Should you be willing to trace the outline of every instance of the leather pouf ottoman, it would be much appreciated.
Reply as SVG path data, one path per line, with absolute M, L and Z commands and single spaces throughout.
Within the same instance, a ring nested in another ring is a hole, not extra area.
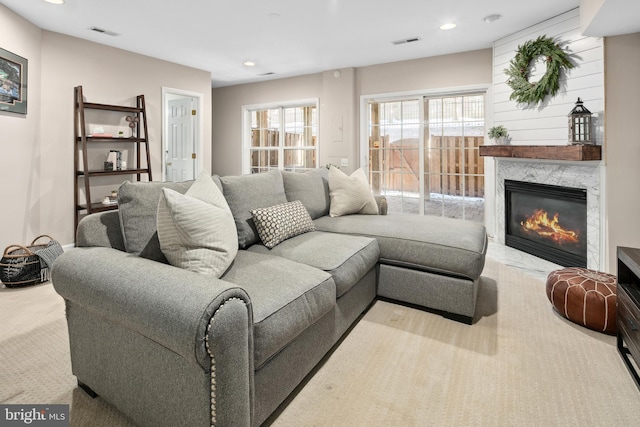
M 607 273 L 599 272 L 584 268 L 570 267 L 551 272 L 548 276 L 546 284 L 546 292 L 550 301 L 558 312 L 566 318 L 576 323 L 597 331 L 612 334 L 616 334 L 616 318 L 617 284 L 616 276 Z

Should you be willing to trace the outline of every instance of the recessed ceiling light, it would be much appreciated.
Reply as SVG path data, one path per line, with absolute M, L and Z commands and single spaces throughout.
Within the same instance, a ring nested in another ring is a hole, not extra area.
M 247 61 L 243 62 L 243 65 L 249 67 L 254 67 L 256 65 L 255 62 L 251 61 Z
M 500 14 L 491 14 L 483 18 L 483 21 L 486 23 L 492 23 L 502 18 Z
M 64 4 L 64 0 L 45 0 L 46 2 L 59 5 L 62 4 Z
M 450 30 L 456 28 L 456 24 L 452 23 L 448 23 L 441 25 L 439 28 L 442 30 Z

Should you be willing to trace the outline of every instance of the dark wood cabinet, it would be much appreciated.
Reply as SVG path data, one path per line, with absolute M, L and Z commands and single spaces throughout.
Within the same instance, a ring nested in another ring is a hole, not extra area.
M 618 277 L 617 294 L 617 347 L 629 371 L 640 390 L 640 376 L 637 371 L 640 361 L 640 248 L 617 247 L 617 273 Z

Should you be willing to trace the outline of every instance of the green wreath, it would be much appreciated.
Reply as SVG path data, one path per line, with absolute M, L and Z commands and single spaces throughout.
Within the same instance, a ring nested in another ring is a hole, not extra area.
M 507 83 L 513 90 L 510 99 L 522 104 L 536 104 L 543 101 L 547 95 L 555 96 L 559 88 L 560 72 L 564 69 L 570 69 L 575 66 L 570 60 L 569 56 L 551 37 L 541 36 L 534 40 L 530 40 L 518 47 L 517 54 L 510 62 L 510 67 L 504 70 L 508 77 Z M 530 63 L 539 56 L 546 56 L 547 71 L 537 83 L 529 83 Z

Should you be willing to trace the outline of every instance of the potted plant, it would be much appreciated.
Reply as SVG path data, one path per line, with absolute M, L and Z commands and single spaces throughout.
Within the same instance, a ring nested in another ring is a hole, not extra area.
M 497 125 L 490 128 L 488 134 L 488 136 L 492 139 L 498 144 L 507 144 L 510 140 L 508 132 L 505 126 L 501 125 Z

